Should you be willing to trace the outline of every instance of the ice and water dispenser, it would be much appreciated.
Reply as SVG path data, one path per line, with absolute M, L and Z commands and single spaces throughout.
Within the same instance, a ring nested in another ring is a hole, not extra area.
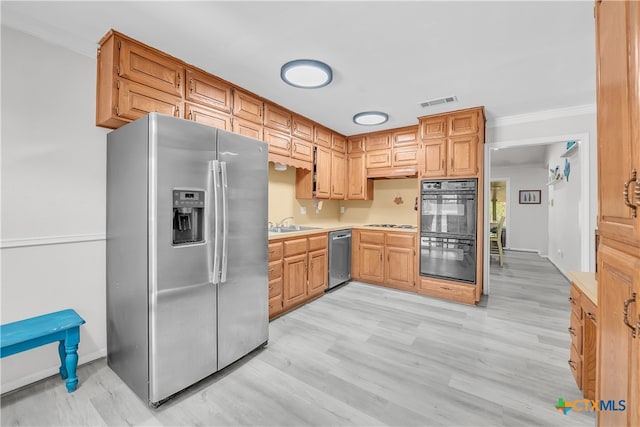
M 173 189 L 173 229 L 172 238 L 173 245 L 180 245 L 204 242 L 205 240 L 204 234 L 205 192 L 197 190 L 187 190 Z

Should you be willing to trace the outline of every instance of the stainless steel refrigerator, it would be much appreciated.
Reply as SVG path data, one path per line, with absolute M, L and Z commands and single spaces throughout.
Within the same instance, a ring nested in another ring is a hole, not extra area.
M 107 137 L 107 332 L 108 364 L 137 395 L 151 406 L 156 406 L 168 397 L 225 367 L 266 343 L 268 338 L 267 205 L 267 145 L 263 142 L 185 120 L 153 113 L 109 133 Z

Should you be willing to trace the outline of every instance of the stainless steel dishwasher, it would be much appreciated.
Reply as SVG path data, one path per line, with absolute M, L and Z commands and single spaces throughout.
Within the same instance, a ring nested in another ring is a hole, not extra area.
M 351 279 L 351 258 L 352 236 L 351 230 L 334 231 L 329 233 L 329 289 L 333 288 Z

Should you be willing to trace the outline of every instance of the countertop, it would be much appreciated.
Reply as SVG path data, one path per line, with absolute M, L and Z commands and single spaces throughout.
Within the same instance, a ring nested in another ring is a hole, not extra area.
M 269 232 L 268 237 L 269 241 L 286 238 L 293 237 L 303 236 L 326 232 L 349 229 L 355 229 L 353 228 L 381 231 L 399 232 L 412 233 L 417 233 L 418 229 L 417 227 L 412 229 L 393 228 L 377 227 L 369 227 L 365 225 L 344 223 L 322 223 L 320 224 L 312 223 L 310 224 L 295 224 L 302 226 L 317 227 L 317 229 L 311 230 L 305 230 L 292 232 L 280 233 Z
M 568 276 L 571 282 L 577 286 L 597 307 L 597 294 L 598 296 L 597 288 L 596 273 L 592 272 L 587 272 L 569 271 Z

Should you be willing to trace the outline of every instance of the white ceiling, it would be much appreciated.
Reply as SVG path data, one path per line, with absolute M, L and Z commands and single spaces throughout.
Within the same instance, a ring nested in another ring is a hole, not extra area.
M 295 2 L 176 2 L 23 2 L 1 1 L 2 23 L 94 57 L 97 42 L 111 28 L 199 67 L 347 135 L 414 124 L 419 116 L 483 105 L 488 119 L 595 103 L 595 39 L 592 1 L 492 2 L 362 2 Z M 313 90 L 297 89 L 286 85 L 278 78 L 281 65 L 295 58 L 311 58 L 327 62 L 334 69 L 334 80 L 327 88 Z M 351 117 L 363 110 L 383 110 L 391 116 L 389 122 L 381 126 L 365 127 L 352 124 Z M 426 100 L 456 94 L 459 102 L 423 109 L 418 103 Z

